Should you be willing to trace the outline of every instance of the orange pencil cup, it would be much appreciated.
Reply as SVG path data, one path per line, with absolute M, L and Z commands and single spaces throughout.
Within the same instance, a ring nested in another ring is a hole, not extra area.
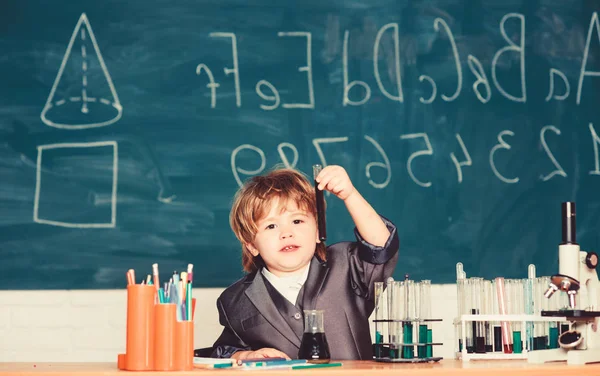
M 193 370 L 193 360 L 194 348 L 193 344 L 194 338 L 194 321 L 182 321 L 175 323 L 175 353 L 174 357 L 175 365 L 175 370 Z
M 154 343 L 154 370 L 159 371 L 170 371 L 175 370 L 175 352 L 176 348 L 175 343 L 176 310 L 177 306 L 174 304 L 157 304 L 155 307 L 155 328 L 154 332 L 155 336 Z
M 155 318 L 154 302 L 156 291 L 155 286 L 149 285 L 129 285 L 127 288 L 127 318 L 126 341 L 125 369 L 138 371 L 154 369 L 154 340 Z

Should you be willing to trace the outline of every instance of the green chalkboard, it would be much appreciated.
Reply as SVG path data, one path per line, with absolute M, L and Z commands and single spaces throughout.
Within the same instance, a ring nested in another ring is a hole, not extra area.
M 557 272 L 561 201 L 576 201 L 578 216 L 577 239 L 586 251 L 599 248 L 600 184 L 599 146 L 600 28 L 596 6 L 587 1 L 487 0 L 368 1 L 110 0 L 3 0 L 0 9 L 0 289 L 100 289 L 125 287 L 125 270 L 135 268 L 138 276 L 148 274 L 156 261 L 163 271 L 182 270 L 189 262 L 195 265 L 195 286 L 224 288 L 242 275 L 240 248 L 227 223 L 232 198 L 242 180 L 279 164 L 294 166 L 308 174 L 313 163 L 344 165 L 359 190 L 379 212 L 397 224 L 402 250 L 396 274 L 445 284 L 455 280 L 455 263 L 462 262 L 469 276 L 525 277 L 528 263 L 536 264 L 539 276 Z M 328 243 L 353 239 L 353 224 L 341 201 L 328 196 Z

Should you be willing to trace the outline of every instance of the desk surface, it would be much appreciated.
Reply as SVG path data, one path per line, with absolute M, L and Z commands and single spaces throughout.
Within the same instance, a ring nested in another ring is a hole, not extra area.
M 465 363 L 454 360 L 443 360 L 437 363 L 423 364 L 390 364 L 371 361 L 343 361 L 343 367 L 303 370 L 296 370 L 291 373 L 296 376 L 348 376 L 405 376 L 409 375 L 426 376 L 463 375 L 509 376 L 533 375 L 556 376 L 571 376 L 600 375 L 600 364 L 593 364 L 582 366 L 570 366 L 563 362 L 540 364 L 528 364 L 525 360 L 502 361 L 473 361 Z M 113 375 L 122 374 L 128 371 L 119 371 L 115 363 L 40 363 L 0 363 L 0 375 L 53 375 L 84 376 Z M 291 371 L 287 370 L 249 371 L 239 371 L 234 369 L 206 370 L 197 370 L 182 372 L 164 372 L 159 374 L 164 375 L 172 374 L 180 376 L 205 373 L 212 373 L 221 376 L 239 376 L 248 373 L 252 374 L 263 373 L 270 376 L 289 376 Z M 157 372 L 130 372 L 131 375 L 139 376 L 148 375 L 157 376 Z

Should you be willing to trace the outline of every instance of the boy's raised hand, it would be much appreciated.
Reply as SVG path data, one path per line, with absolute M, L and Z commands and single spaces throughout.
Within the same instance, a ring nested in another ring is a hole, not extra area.
M 322 190 L 326 190 L 332 193 L 342 200 L 346 200 L 351 194 L 355 192 L 355 189 L 346 171 L 343 167 L 335 165 L 330 165 L 323 169 L 316 178 L 318 185 L 318 189 Z

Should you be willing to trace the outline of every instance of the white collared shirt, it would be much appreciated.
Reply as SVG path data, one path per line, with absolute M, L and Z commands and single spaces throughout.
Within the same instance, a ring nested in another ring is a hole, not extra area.
M 295 305 L 299 293 L 307 279 L 310 265 L 310 263 L 299 273 L 294 275 L 283 277 L 279 277 L 270 272 L 264 266 L 261 271 L 261 272 L 266 279 L 271 283 L 276 290 L 290 302 Z

